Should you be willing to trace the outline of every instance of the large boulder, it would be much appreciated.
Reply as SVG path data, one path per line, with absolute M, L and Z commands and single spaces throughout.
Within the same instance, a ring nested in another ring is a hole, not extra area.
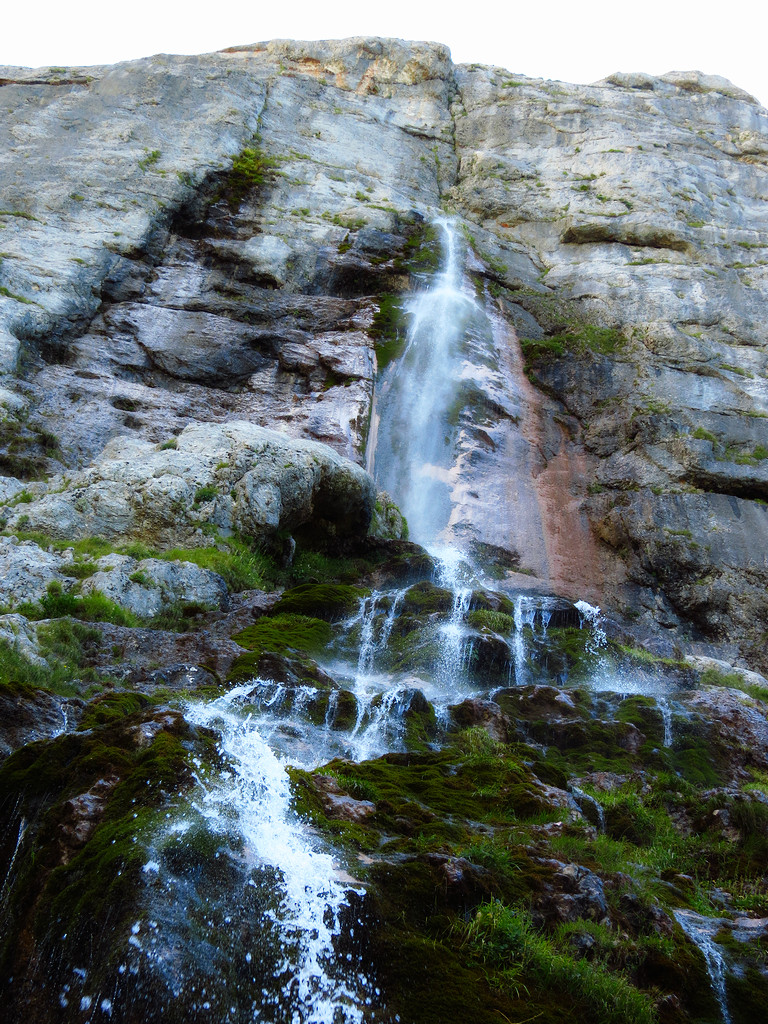
M 0 606 L 13 607 L 21 603 L 39 601 L 45 594 L 52 581 L 66 586 L 73 584 L 73 580 L 66 577 L 66 567 L 72 564 L 72 551 L 63 553 L 45 550 L 32 541 L 20 541 L 16 536 L 0 537 Z
M 342 537 L 366 534 L 374 507 L 376 488 L 366 472 L 325 445 L 293 438 L 241 421 L 222 424 L 197 424 L 187 427 L 171 444 L 157 445 L 142 440 L 118 438 L 108 444 L 99 460 L 90 468 L 74 476 L 69 484 L 23 506 L 23 513 L 16 511 L 7 524 L 12 530 L 20 525 L 57 537 L 73 539 L 96 535 L 110 539 L 136 539 L 164 547 L 201 543 L 205 528 L 239 532 L 259 542 L 269 542 L 310 522 L 320 531 Z

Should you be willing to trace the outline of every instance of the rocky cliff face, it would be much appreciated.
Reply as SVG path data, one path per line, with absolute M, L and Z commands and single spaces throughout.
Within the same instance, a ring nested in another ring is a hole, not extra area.
M 382 337 L 392 326 L 392 296 L 404 293 L 430 244 L 423 224 L 446 210 L 459 221 L 469 241 L 469 270 L 497 319 L 494 368 L 467 354 L 474 387 L 459 415 L 460 480 L 453 495 L 473 541 L 492 545 L 557 592 L 599 600 L 647 624 L 737 645 L 730 651 L 765 669 L 768 463 L 768 393 L 765 348 L 768 116 L 750 97 L 723 80 L 698 74 L 619 75 L 589 87 L 526 79 L 497 68 L 452 65 L 445 47 L 354 38 L 312 45 L 277 41 L 194 58 L 161 56 L 117 66 L 85 69 L 3 70 L 2 259 L 3 470 L 5 495 L 46 492 L 49 477 L 90 465 L 114 437 L 136 438 L 160 445 L 189 423 L 243 419 L 298 437 L 322 440 L 355 461 L 362 462 Z M 490 487 L 496 499 L 493 515 L 476 496 Z
M 437 44 L 356 39 L 313 43 L 274 41 L 198 57 L 158 57 L 100 69 L 0 69 L 0 774 L 1 998 L 13 1021 L 253 1020 L 369 1021 L 595 1020 L 602 1024 L 757 1020 L 766 1000 L 768 804 L 768 508 L 768 112 L 726 80 L 700 74 L 616 75 L 590 87 L 527 79 L 497 68 L 455 65 Z M 442 259 L 435 220 L 449 217 L 462 240 L 463 292 L 473 310 L 462 332 L 460 381 L 448 414 L 451 466 L 438 465 L 451 499 L 447 534 L 484 569 L 468 589 L 407 538 L 401 513 L 369 476 L 413 305 Z

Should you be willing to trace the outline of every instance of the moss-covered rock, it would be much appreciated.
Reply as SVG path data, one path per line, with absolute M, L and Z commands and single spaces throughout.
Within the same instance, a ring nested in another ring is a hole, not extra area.
M 271 611 L 274 616 L 289 615 L 312 617 L 330 622 L 335 621 L 350 615 L 358 608 L 361 599 L 369 594 L 368 590 L 345 585 L 306 583 L 287 590 Z
M 9 883 L 4 940 L 0 951 L 5 1003 L 12 1019 L 20 1019 L 23 1006 L 38 1019 L 50 1019 L 75 967 L 80 966 L 85 948 L 117 949 L 131 921 L 136 920 L 142 868 L 147 858 L 146 839 L 163 819 L 162 808 L 191 785 L 190 752 L 215 759 L 211 738 L 189 726 L 178 712 L 150 709 L 145 698 L 127 696 L 110 704 L 103 700 L 87 714 L 87 729 L 49 741 L 30 744 L 11 756 L 0 769 L 0 792 L 7 828 L 3 835 L 2 856 Z M 43 989 L 33 984 L 23 966 L 30 960 L 48 962 L 47 984 Z M 109 955 L 91 960 L 90 970 L 106 981 L 116 966 Z M 6 987 L 8 977 L 19 975 L 19 983 Z

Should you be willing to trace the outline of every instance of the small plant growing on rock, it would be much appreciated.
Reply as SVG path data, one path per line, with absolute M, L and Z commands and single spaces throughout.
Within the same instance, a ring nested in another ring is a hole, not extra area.
M 209 485 L 200 488 L 196 491 L 194 501 L 195 505 L 199 505 L 205 502 L 215 499 L 218 495 L 218 490 L 215 486 Z
M 146 572 L 139 570 L 130 575 L 129 579 L 133 582 L 145 587 L 152 587 L 157 586 L 155 582 Z
M 160 150 L 145 150 L 145 156 L 137 162 L 142 171 L 146 171 L 160 160 L 161 154 Z
M 248 192 L 259 187 L 265 183 L 270 172 L 278 165 L 279 161 L 275 158 L 267 155 L 257 148 L 247 146 L 234 158 L 227 185 L 227 190 L 229 194 L 229 206 L 234 209 L 238 207 Z
M 692 434 L 692 438 L 699 440 L 706 440 L 716 444 L 717 440 L 716 436 L 711 432 L 699 426 Z

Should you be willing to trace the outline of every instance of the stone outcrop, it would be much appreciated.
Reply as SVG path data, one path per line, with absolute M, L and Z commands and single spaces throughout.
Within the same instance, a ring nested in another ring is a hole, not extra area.
M 151 618 L 159 614 L 169 602 L 190 602 L 210 608 L 226 607 L 228 600 L 227 584 L 220 575 L 190 563 L 165 561 L 152 558 L 138 560 L 125 556 L 118 555 L 99 559 L 99 570 L 82 582 L 83 595 L 98 592 L 139 617 Z
M 13 511 L 8 523 L 9 529 L 27 527 L 57 538 L 103 537 L 109 539 L 136 539 L 170 547 L 192 543 L 205 547 L 204 525 L 226 532 L 234 530 L 265 544 L 275 539 L 279 531 L 290 531 L 313 520 L 318 530 L 325 528 L 341 537 L 351 533 L 365 533 L 372 517 L 375 495 L 373 482 L 366 472 L 323 444 L 295 439 L 237 420 L 223 425 L 203 424 L 188 426 L 177 438 L 161 446 L 136 438 L 114 439 L 92 467 L 50 488 L 47 493 Z

